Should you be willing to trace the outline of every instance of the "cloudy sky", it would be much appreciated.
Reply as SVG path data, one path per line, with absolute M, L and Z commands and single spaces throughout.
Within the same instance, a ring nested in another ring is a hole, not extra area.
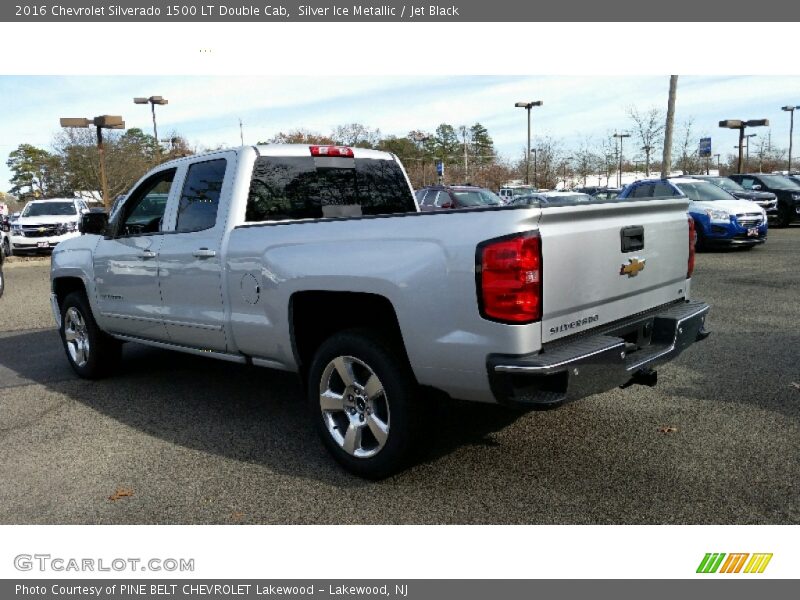
M 176 131 L 198 146 L 239 145 L 239 118 L 243 120 L 245 144 L 269 138 L 277 132 L 300 128 L 327 133 L 336 125 L 357 122 L 400 137 L 413 129 L 431 130 L 444 121 L 456 126 L 481 121 L 489 130 L 501 155 L 517 157 L 524 149 L 526 132 L 525 111 L 512 106 L 518 100 L 544 100 L 544 106 L 533 110 L 533 134 L 559 137 L 571 146 L 588 136 L 600 138 L 610 131 L 631 129 L 625 107 L 666 107 L 668 76 L 592 77 L 567 76 L 478 76 L 254 77 L 98 76 L 94 77 L 0 76 L 0 189 L 8 190 L 10 173 L 4 163 L 10 151 L 25 142 L 48 148 L 58 130 L 58 117 L 90 117 L 100 114 L 122 114 L 128 126 L 151 131 L 149 107 L 132 104 L 133 96 L 163 95 L 170 105 L 156 108 L 161 136 Z M 717 121 L 728 118 L 770 118 L 773 144 L 788 146 L 789 115 L 779 109 L 786 104 L 800 105 L 800 77 L 722 76 L 682 76 L 679 83 L 676 123 L 693 117 L 696 135 L 712 135 L 715 152 L 729 153 L 737 142 L 736 132 L 718 129 Z M 761 129 L 758 136 L 767 136 L 768 130 Z

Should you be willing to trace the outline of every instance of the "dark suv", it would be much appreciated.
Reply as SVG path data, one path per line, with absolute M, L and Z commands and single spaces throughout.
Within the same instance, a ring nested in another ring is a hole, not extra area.
M 421 210 L 426 211 L 449 209 L 478 208 L 488 206 L 501 206 L 505 204 L 499 196 L 487 189 L 475 186 L 465 185 L 436 185 L 424 187 L 416 192 L 416 198 Z
M 800 185 L 787 176 L 775 174 L 754 173 L 756 174 L 735 174 L 729 175 L 730 179 L 734 180 L 747 190 L 766 191 L 774 193 L 778 200 L 778 212 L 776 222 L 778 226 L 788 226 L 794 219 L 800 219 Z

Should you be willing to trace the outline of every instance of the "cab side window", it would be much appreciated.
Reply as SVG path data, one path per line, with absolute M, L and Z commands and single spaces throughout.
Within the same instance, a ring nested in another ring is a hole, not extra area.
M 654 184 L 642 184 L 637 186 L 632 191 L 632 193 L 628 196 L 631 198 L 648 198 L 653 196 L 654 188 Z
M 752 177 L 742 177 L 741 182 L 740 180 L 740 185 L 746 189 L 750 190 L 755 182 L 755 179 Z
M 225 158 L 191 164 L 189 168 L 179 202 L 176 228 L 176 232 L 190 232 L 206 230 L 214 227 L 216 223 L 221 191 L 227 164 Z
M 117 214 L 112 215 L 112 220 L 116 222 L 116 235 L 121 236 L 132 236 L 157 233 L 163 231 L 163 220 L 170 191 L 175 177 L 176 169 L 168 169 L 155 174 L 143 182 L 123 203 Z

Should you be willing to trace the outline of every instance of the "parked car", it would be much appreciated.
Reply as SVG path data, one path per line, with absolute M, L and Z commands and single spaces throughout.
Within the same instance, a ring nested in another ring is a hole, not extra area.
M 6 253 L 5 253 L 4 244 L 0 249 L 0 297 L 2 297 L 4 292 L 5 280 L 3 269 L 3 264 L 5 260 Z M 2 227 L 0 227 L 0 231 L 2 231 Z
M 776 220 L 778 226 L 788 226 L 791 222 L 800 218 L 800 185 L 787 176 L 772 174 L 754 173 L 756 174 L 733 174 L 728 176 L 748 190 L 773 192 L 777 197 L 778 203 L 778 214 Z
M 505 186 L 500 188 L 498 195 L 506 204 L 512 203 L 515 198 L 538 192 L 537 188 L 530 186 Z
M 695 223 L 698 248 L 707 248 L 713 246 L 733 246 L 752 247 L 766 242 L 768 226 L 766 212 L 760 207 L 749 201 L 737 199 L 720 187 L 709 182 L 688 177 L 664 179 L 640 180 L 625 187 L 619 196 L 619 200 L 634 200 L 647 198 L 658 199 L 685 197 L 689 199 L 688 212 Z
M 8 215 L 0 216 L 0 251 L 7 256 L 11 256 L 10 239 L 10 219 Z
M 587 204 L 596 203 L 603 199 L 583 193 L 554 191 L 542 192 L 518 197 L 512 203 L 512 205 L 527 205 L 544 207 L 553 206 L 573 206 L 581 204 Z
M 598 198 L 611 200 L 617 198 L 622 188 L 603 186 L 585 186 L 576 188 L 572 191 L 585 193 Z
M 708 181 L 720 187 L 735 197 L 744 200 L 748 200 L 754 202 L 764 209 L 769 220 L 777 219 L 778 211 L 777 197 L 774 193 L 754 190 L 748 190 L 732 179 L 728 177 L 705 175 L 691 175 L 686 177 Z
M 51 262 L 51 302 L 67 360 L 79 377 L 96 378 L 109 374 L 121 357 L 121 342 L 137 342 L 211 358 L 296 372 L 304 382 L 313 421 L 325 446 L 344 467 L 363 477 L 380 478 L 403 467 L 428 440 L 425 427 L 434 417 L 430 395 L 527 407 L 548 406 L 632 383 L 655 385 L 655 368 L 707 335 L 703 324 L 709 305 L 688 298 L 694 262 L 694 235 L 683 197 L 674 202 L 601 203 L 592 212 L 569 206 L 556 211 L 482 203 L 472 210 L 419 212 L 403 167 L 394 154 L 361 148 L 270 144 L 189 156 L 159 165 L 144 176 L 108 218 L 101 213 L 87 213 L 81 221 L 82 236 L 58 244 Z M 139 207 L 166 193 L 168 198 L 152 228 L 142 229 Z
M 501 206 L 505 204 L 499 196 L 487 189 L 474 186 L 442 185 L 433 185 L 421 189 L 416 192 L 417 201 L 421 210 L 426 211 L 446 209 L 480 208 L 487 206 Z
M 51 252 L 56 245 L 68 239 L 79 236 L 78 226 L 80 218 L 83 213 L 88 212 L 88 208 L 84 200 L 73 198 L 55 199 L 29 201 L 18 218 L 10 223 L 10 245 L 12 254 Z

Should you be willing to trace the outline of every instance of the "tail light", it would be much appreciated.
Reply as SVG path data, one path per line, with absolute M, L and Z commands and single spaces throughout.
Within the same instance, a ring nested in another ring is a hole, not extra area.
M 353 158 L 354 156 L 352 148 L 344 146 L 338 146 L 330 145 L 328 146 L 312 145 L 310 147 L 311 156 L 316 157 L 344 157 Z
M 516 324 L 532 323 L 541 319 L 542 311 L 542 270 L 541 241 L 538 235 L 529 233 L 487 241 L 478 246 L 476 261 L 477 285 L 481 315 L 485 318 L 503 323 Z
M 695 264 L 695 250 L 697 238 L 696 226 L 693 218 L 688 218 L 689 240 L 689 253 L 687 271 L 687 279 L 692 277 Z

